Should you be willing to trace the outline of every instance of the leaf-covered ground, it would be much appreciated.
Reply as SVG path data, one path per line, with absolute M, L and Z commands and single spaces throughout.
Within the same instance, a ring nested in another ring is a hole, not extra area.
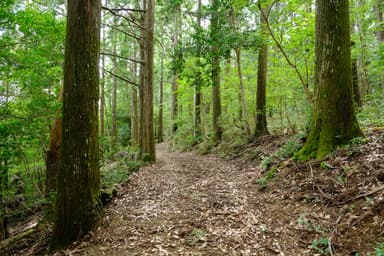
M 240 158 L 224 160 L 214 155 L 201 156 L 193 152 L 168 152 L 165 144 L 158 145 L 158 163 L 145 167 L 130 177 L 130 181 L 120 189 L 118 197 L 108 206 L 100 226 L 90 234 L 67 249 L 56 253 L 55 255 L 201 255 L 209 256 L 224 255 L 375 255 L 374 251 L 384 239 L 384 131 L 367 131 L 367 140 L 337 151 L 330 157 L 321 162 L 313 161 L 303 164 L 286 161 L 270 166 L 275 171 L 265 183 L 259 181 L 268 176 L 268 171 L 262 170 L 260 161 L 251 161 Z M 267 137 L 251 146 L 247 145 L 243 151 L 256 151 L 262 154 L 271 154 L 285 142 L 286 137 Z M 29 250 L 24 250 L 22 255 L 27 255 Z

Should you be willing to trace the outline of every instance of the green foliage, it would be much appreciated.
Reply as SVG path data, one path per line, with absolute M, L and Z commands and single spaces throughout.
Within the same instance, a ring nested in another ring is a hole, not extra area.
M 313 241 L 310 247 L 313 250 L 322 255 L 328 255 L 330 254 L 329 245 L 329 239 L 324 237 L 320 237 L 319 239 Z
M 270 180 L 275 177 L 275 176 L 277 169 L 272 169 L 268 171 L 265 176 L 256 180 L 256 181 L 261 189 L 264 189 L 268 187 L 268 184 L 269 180 Z
M 302 140 L 303 138 L 303 134 L 299 134 L 297 135 L 296 135 L 285 143 L 274 153 L 274 157 L 279 158 L 277 159 L 283 160 L 287 159 L 291 157 L 301 148 L 303 144 Z
M 384 243 L 379 243 L 375 249 L 375 256 L 384 256 Z

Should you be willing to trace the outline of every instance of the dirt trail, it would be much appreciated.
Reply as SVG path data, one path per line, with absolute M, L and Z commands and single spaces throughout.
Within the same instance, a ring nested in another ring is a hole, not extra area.
M 279 196 L 271 198 L 258 191 L 254 181 L 259 169 L 240 162 L 222 160 L 214 156 L 200 156 L 194 153 L 168 153 L 165 143 L 157 147 L 158 162 L 142 169 L 131 177 L 129 184 L 124 189 L 123 194 L 110 205 L 100 227 L 76 245 L 62 253 L 68 255 L 192 255 L 311 255 L 307 245 L 300 244 L 300 237 L 290 234 L 289 229 L 296 229 L 298 219 L 303 209 L 293 212 L 288 205 L 280 203 Z

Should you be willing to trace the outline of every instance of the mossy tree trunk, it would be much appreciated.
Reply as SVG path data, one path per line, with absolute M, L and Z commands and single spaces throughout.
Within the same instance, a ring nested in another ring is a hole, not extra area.
M 100 177 L 99 168 L 98 126 L 99 72 L 100 18 L 100 0 L 68 0 L 68 9 L 65 54 L 64 77 L 63 112 L 62 130 L 61 167 L 58 177 L 55 219 L 51 248 L 53 249 L 65 246 L 87 233 L 95 224 L 100 217 L 101 207 L 99 200 Z
M 256 120 L 255 131 L 254 136 L 257 137 L 263 135 L 269 134 L 267 125 L 266 102 L 266 95 L 267 75 L 268 53 L 268 45 L 264 43 L 261 47 L 259 51 L 258 60 L 257 87 L 256 98 Z M 266 26 L 268 14 L 265 9 L 261 9 L 260 14 L 260 22 L 262 30 L 263 36 L 266 36 L 267 32 Z
M 312 118 L 311 129 L 304 147 L 299 151 L 297 155 L 299 159 L 305 159 L 313 157 L 321 159 L 337 147 L 355 137 L 362 135 L 356 117 L 354 103 L 352 83 L 351 53 L 349 11 L 349 0 L 340 0 L 330 1 L 316 0 L 316 44 L 315 53 L 316 57 L 315 72 L 316 99 Z

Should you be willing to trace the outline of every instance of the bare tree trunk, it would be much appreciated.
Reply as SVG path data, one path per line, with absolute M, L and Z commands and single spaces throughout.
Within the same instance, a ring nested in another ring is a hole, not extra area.
M 133 86 L 131 89 L 131 104 L 132 102 L 131 111 L 131 145 L 138 146 L 139 144 L 139 123 L 138 102 L 138 92 L 137 88 Z M 137 73 L 137 63 L 133 62 L 131 64 L 131 73 L 134 81 L 138 79 L 136 79 Z M 132 57 L 133 59 L 138 54 L 134 53 Z M 135 48 L 134 51 L 135 53 Z
M 161 56 L 160 63 L 160 75 L 159 102 L 158 124 L 158 141 L 159 143 L 163 142 L 164 138 L 163 140 L 163 56 Z
M 356 24 L 359 36 L 360 46 L 360 52 L 358 62 L 358 68 L 360 79 L 359 79 L 361 83 L 360 87 L 361 89 L 361 97 L 364 99 L 366 95 L 370 94 L 370 85 L 368 77 L 367 60 L 367 47 L 365 43 L 364 39 L 366 32 L 363 26 L 362 19 L 358 12 L 356 18 Z M 362 0 L 357 0 L 356 2 L 357 8 L 359 8 L 364 4 Z
M 221 140 L 223 131 L 220 123 L 219 122 L 221 115 L 221 110 L 220 87 L 220 44 L 219 31 L 220 27 L 218 14 L 217 12 L 219 3 L 218 0 L 211 0 L 211 2 L 213 9 L 211 20 L 212 48 L 212 109 L 212 120 L 214 135 L 215 142 L 217 143 Z
M 178 75 L 176 70 L 173 71 L 172 84 L 171 106 L 171 111 L 172 131 L 173 133 L 177 131 L 178 126 L 177 123 L 177 119 L 179 110 L 178 101 L 178 80 Z M 174 54 L 173 59 L 174 57 L 174 62 L 178 62 L 178 52 L 179 36 L 179 32 L 181 24 L 181 8 L 182 7 L 178 6 L 175 11 L 174 18 L 174 33 L 173 42 Z M 176 68 L 178 67 L 173 67 Z
M 194 111 L 195 112 L 194 135 L 198 139 L 201 135 L 201 87 L 202 79 L 200 69 L 201 63 L 200 59 L 201 55 L 201 46 L 199 41 L 198 50 L 197 63 L 196 63 L 198 70 L 197 75 L 196 73 L 195 88 L 194 102 L 195 106 Z M 197 27 L 198 31 L 196 32 L 200 33 L 201 27 L 201 0 L 197 0 Z
M 117 80 L 116 76 L 113 76 L 112 87 L 112 122 L 111 141 L 111 148 L 112 156 L 113 158 L 113 154 L 116 152 L 117 132 Z M 114 57 L 112 57 L 113 68 L 115 73 L 117 73 L 117 61 L 115 56 Z M 117 55 L 116 54 L 116 43 L 114 43 L 114 51 L 113 49 L 114 55 Z
M 138 124 L 139 132 L 138 136 L 139 144 L 139 150 L 140 158 L 143 158 L 143 154 L 144 140 L 143 141 L 144 133 L 144 129 L 143 131 L 144 125 L 144 92 L 143 92 L 145 85 L 146 81 L 145 80 L 145 70 L 146 66 L 142 63 L 140 66 L 140 77 L 139 98 L 139 120 Z M 140 59 L 143 60 L 145 59 L 145 45 L 144 47 L 145 41 L 145 20 L 144 13 L 141 17 L 140 22 L 142 29 L 140 29 L 140 39 L 141 37 L 140 44 Z M 142 0 L 142 9 L 145 10 L 147 5 L 146 4 L 146 0 Z
M 46 170 L 45 191 L 45 195 L 47 198 L 51 192 L 56 192 L 57 176 L 59 172 L 60 167 L 61 151 L 62 129 L 62 121 L 61 117 L 58 117 L 53 120 L 50 133 L 50 138 L 47 152 L 46 161 Z M 63 100 L 63 87 L 61 87 L 59 94 L 59 101 L 62 102 Z
M 100 98 L 100 135 L 103 137 L 105 134 L 105 74 L 104 70 L 105 66 L 105 57 L 103 54 L 102 59 L 102 67 L 101 71 L 102 75 L 101 79 L 100 88 L 101 93 Z
M 266 92 L 268 55 L 268 45 L 264 44 L 259 50 L 258 67 L 257 93 L 256 106 L 256 118 L 255 137 L 263 135 L 269 134 L 267 125 L 266 102 Z M 267 29 L 266 29 L 268 13 L 265 9 L 261 9 L 260 20 L 264 36 L 267 34 Z
M 155 0 L 147 0 L 146 5 L 146 9 L 144 21 L 145 25 L 144 40 L 144 45 L 145 53 L 144 51 L 145 63 L 144 75 L 145 81 L 144 86 L 142 91 L 143 93 L 143 103 L 142 108 L 144 109 L 142 118 L 143 122 L 143 126 L 139 129 L 143 130 L 142 144 L 143 146 L 143 159 L 146 161 L 156 161 L 155 146 L 154 136 L 153 113 L 153 68 L 154 46 L 154 16 Z
M 99 199 L 100 177 L 99 168 L 98 119 L 99 81 L 100 22 L 100 11 L 101 7 L 100 0 L 91 1 L 87 0 L 68 0 L 67 30 L 65 48 L 64 81 L 62 128 L 61 166 L 58 177 L 55 217 L 51 247 L 53 249 L 66 246 L 87 233 L 92 229 L 99 219 L 101 212 L 101 207 Z
M 354 99 L 356 106 L 361 107 L 362 103 L 361 101 L 359 84 L 358 75 L 358 71 L 357 62 L 356 58 L 353 58 L 352 61 L 352 77 L 353 91 Z
M 242 122 L 248 135 L 250 134 L 250 129 L 248 123 L 247 116 L 248 118 L 246 106 L 245 92 L 243 78 L 241 64 L 241 52 L 240 48 L 235 48 L 236 59 L 238 76 L 239 80 L 240 104 L 241 102 L 241 115 L 242 119 L 239 121 L 243 121 Z

